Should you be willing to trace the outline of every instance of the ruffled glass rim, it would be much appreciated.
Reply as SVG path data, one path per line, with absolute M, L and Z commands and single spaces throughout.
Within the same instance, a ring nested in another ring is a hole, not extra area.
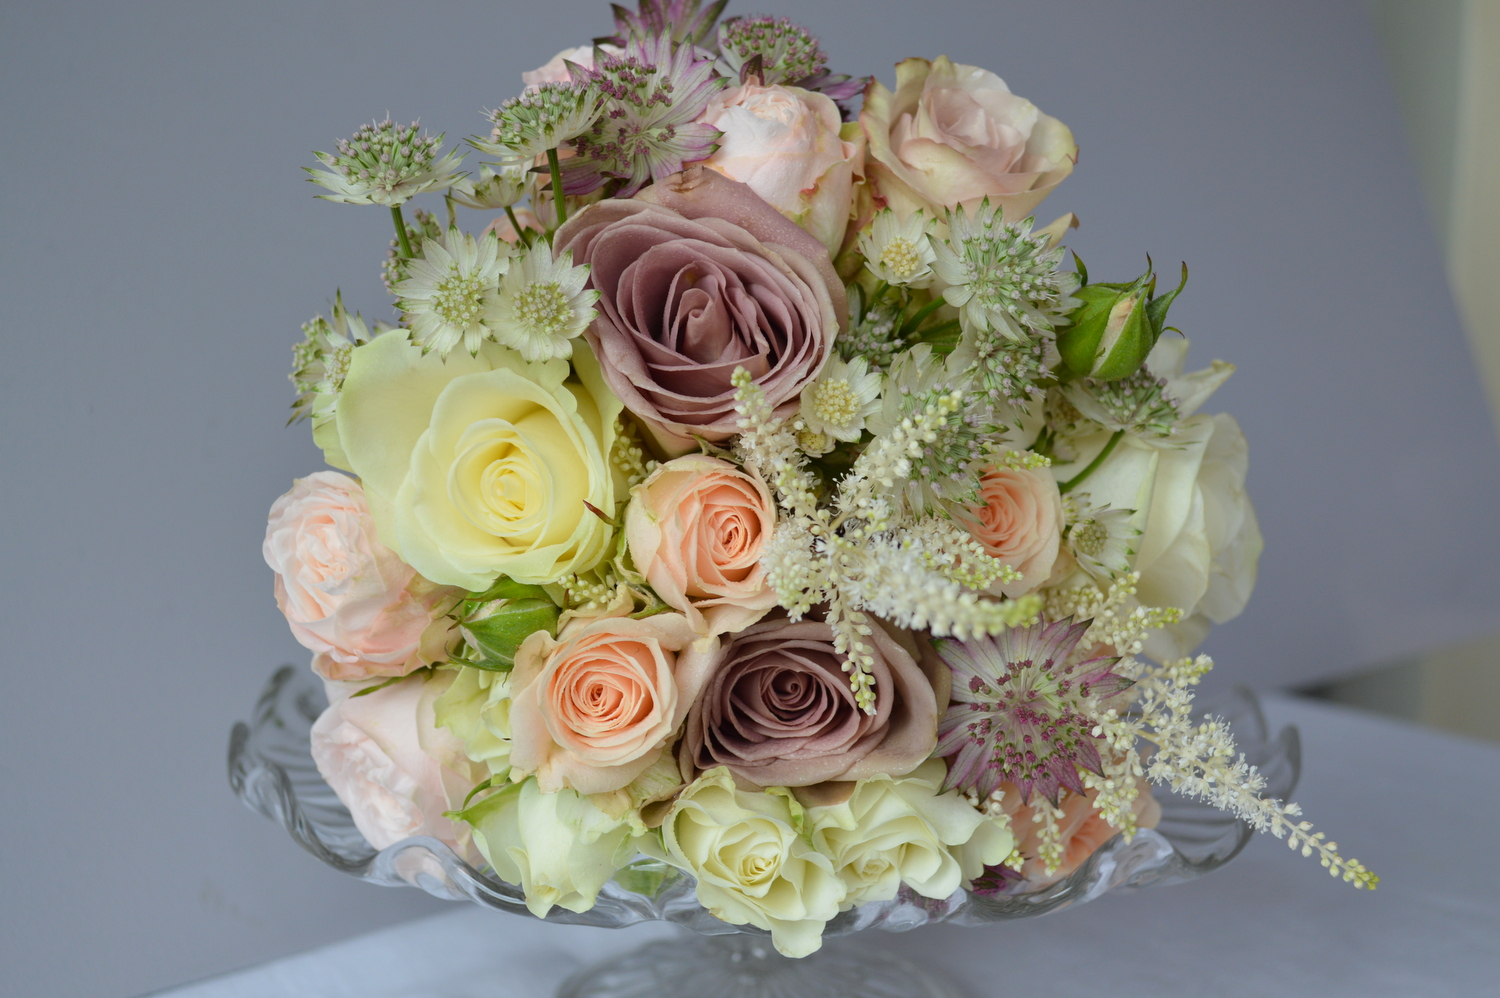
M 350 814 L 318 772 L 310 753 L 310 727 L 327 705 L 321 682 L 307 670 L 285 665 L 272 675 L 249 722 L 236 723 L 231 733 L 228 758 L 229 780 L 234 792 L 249 807 L 278 823 L 304 848 L 330 866 L 369 882 L 389 886 L 416 886 L 441 899 L 471 901 L 482 906 L 530 917 L 521 889 L 472 866 L 441 841 L 427 836 L 410 837 L 376 852 L 356 829 Z M 1153 786 L 1162 814 L 1157 828 L 1139 831 L 1129 842 L 1117 834 L 1069 876 L 1048 885 L 984 897 L 962 890 L 943 900 L 925 898 L 903 887 L 895 900 L 866 903 L 839 915 L 827 925 L 825 935 L 841 935 L 871 927 L 904 930 L 935 922 L 975 925 L 1035 916 L 1091 900 L 1107 892 L 1183 882 L 1208 873 L 1233 859 L 1255 832 L 1241 820 L 1208 805 Z M 630 868 L 635 882 L 660 881 L 653 894 L 628 889 L 617 878 L 604 886 L 594 907 L 582 914 L 555 908 L 545 918 L 552 922 L 615 928 L 662 919 L 711 936 L 759 929 L 722 923 L 697 903 L 692 877 L 644 858 Z M 1298 730 L 1288 725 L 1272 738 L 1255 694 L 1238 686 L 1201 707 L 1198 713 L 1219 716 L 1231 723 L 1240 752 L 1267 777 L 1266 796 L 1286 800 L 1301 773 Z

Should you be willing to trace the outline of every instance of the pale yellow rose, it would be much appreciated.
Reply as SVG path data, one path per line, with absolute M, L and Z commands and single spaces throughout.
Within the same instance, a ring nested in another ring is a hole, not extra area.
M 704 165 L 734 180 L 744 183 L 779 211 L 818 238 L 832 254 L 840 249 L 850 216 L 855 173 L 862 172 L 862 143 L 843 138 L 841 116 L 835 103 L 825 95 L 791 86 L 747 84 L 722 91 L 711 100 L 700 119 L 723 132 L 717 149 Z M 858 128 L 850 131 L 858 139 Z
M 941 57 L 934 61 L 909 59 L 897 65 L 897 88 L 893 93 L 875 80 L 867 90 L 860 120 L 868 141 L 867 175 L 881 197 L 902 218 L 921 208 L 941 219 L 944 209 L 961 204 L 972 210 L 985 197 L 1003 207 L 1005 219 L 1015 221 L 1028 215 L 1054 187 L 1072 172 L 1078 150 L 1070 130 L 1056 119 L 1040 112 L 1032 103 L 1011 93 L 1004 81 L 991 72 Z
M 393 330 L 354 350 L 338 410 L 340 440 L 354 470 L 361 477 L 383 540 L 429 580 L 470 590 L 485 589 L 500 573 L 520 582 L 542 584 L 594 567 L 609 550 L 613 529 L 599 514 L 614 516 L 625 480 L 609 460 L 622 405 L 603 383 L 591 351 L 576 351 L 571 370 L 567 360 L 528 362 L 508 348 L 486 343 L 476 357 L 459 350 L 443 360 L 410 344 L 404 330 Z
M 661 828 L 666 860 L 696 877 L 698 901 L 718 919 L 733 924 L 750 924 L 769 931 L 777 951 L 788 957 L 804 957 L 820 948 L 823 925 L 837 914 L 847 892 L 831 861 L 801 837 L 798 827 L 805 818 L 800 805 L 785 792 L 737 791 L 733 778 L 724 767 L 704 773 L 677 797 Z
M 724 460 L 704 455 L 688 455 L 660 464 L 645 481 L 635 486 L 625 514 L 624 533 L 634 565 L 664 602 L 682 612 L 696 629 L 709 635 L 740 631 L 759 620 L 776 604 L 776 596 L 767 583 L 761 557 L 775 527 L 776 506 L 766 485 L 756 476 Z

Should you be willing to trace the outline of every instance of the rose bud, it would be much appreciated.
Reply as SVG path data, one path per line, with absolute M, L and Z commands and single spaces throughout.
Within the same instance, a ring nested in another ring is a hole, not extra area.
M 1065 364 L 1075 374 L 1107 381 L 1128 377 L 1139 369 L 1163 332 L 1168 308 L 1185 286 L 1188 275 L 1187 265 L 1183 264 L 1181 281 L 1177 288 L 1159 297 L 1155 296 L 1156 277 L 1148 259 L 1148 271 L 1133 282 L 1120 284 L 1105 283 L 1087 284 L 1087 269 L 1078 261 L 1079 274 L 1085 285 L 1073 294 L 1084 303 L 1070 315 L 1071 326 L 1058 334 L 1057 346 Z

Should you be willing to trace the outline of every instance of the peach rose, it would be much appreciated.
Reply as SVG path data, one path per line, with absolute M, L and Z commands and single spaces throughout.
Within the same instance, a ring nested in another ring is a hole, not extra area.
M 1030 889 L 1053 883 L 1070 875 L 1087 861 L 1096 851 L 1117 834 L 1118 830 L 1107 823 L 1093 805 L 1097 790 L 1089 790 L 1084 795 L 1065 790 L 1059 806 L 1063 813 L 1058 825 L 1064 848 L 1061 865 L 1049 874 L 1038 856 L 1041 841 L 1034 821 L 1035 805 L 1043 803 L 1041 798 L 1034 798 L 1032 806 L 1022 804 L 1019 788 L 1008 782 L 1002 782 L 1003 795 L 1002 806 L 1010 817 L 1017 848 L 1027 857 L 1021 873 Z M 1160 819 L 1161 809 L 1146 780 L 1137 778 L 1138 794 L 1132 805 L 1138 828 L 1155 828 Z
M 312 668 L 325 679 L 353 681 L 380 676 L 401 676 L 446 657 L 446 642 L 452 626 L 442 612 L 453 591 L 430 583 L 379 541 L 362 486 L 342 473 L 320 472 L 296 481 L 292 489 L 273 503 L 262 553 L 274 573 L 276 599 L 298 641 L 316 654 Z
M 776 209 L 817 237 L 834 254 L 841 246 L 852 206 L 854 173 L 862 170 L 862 145 L 841 138 L 841 116 L 833 100 L 822 94 L 795 87 L 748 84 L 722 91 L 711 100 L 700 119 L 723 132 L 716 151 L 703 165 L 748 186 Z
M 664 602 L 682 612 L 698 632 L 712 634 L 739 631 L 758 620 L 777 602 L 759 560 L 775 525 L 775 505 L 764 482 L 723 459 L 690 454 L 659 465 L 645 481 L 635 487 L 625 515 L 625 535 L 634 564 Z
M 468 791 L 487 774 L 467 759 L 461 739 L 435 724 L 433 704 L 452 682 L 457 671 L 444 669 L 425 679 L 416 675 L 390 686 L 356 697 L 330 683 L 330 705 L 311 728 L 311 754 L 320 773 L 350 812 L 358 830 L 375 849 L 382 849 L 413 835 L 430 835 L 448 844 L 458 855 L 474 860 L 468 827 L 444 817 L 444 812 L 460 808 Z
M 1022 573 L 1022 579 L 1008 584 L 995 583 L 991 591 L 1013 598 L 1032 591 L 1047 580 L 1058 557 L 1063 516 L 1060 493 L 1055 479 L 1048 471 L 991 467 L 985 471 L 980 480 L 981 505 L 968 510 L 974 519 L 965 525 L 987 553 Z
M 1071 174 L 1078 150 L 1070 130 L 1056 119 L 1042 113 L 1030 102 L 1014 95 L 997 75 L 977 67 L 957 64 L 942 56 L 936 60 L 909 59 L 897 65 L 897 87 L 894 94 L 875 80 L 868 87 L 860 120 L 868 141 L 868 177 L 901 218 L 922 207 L 941 218 L 944 208 L 962 204 L 972 209 L 985 196 L 1003 207 L 1005 218 L 1014 221 L 1028 215 L 1058 183 Z
M 681 676 L 696 676 L 702 669 L 687 667 L 704 652 L 690 648 L 698 636 L 685 617 L 674 612 L 638 620 L 623 616 L 576 620 L 556 640 L 544 631 L 533 634 L 518 649 L 511 678 L 511 763 L 517 776 L 535 773 L 541 790 L 550 793 L 569 787 L 581 794 L 605 793 L 625 787 L 657 760 L 670 737 L 682 723 L 698 689 L 683 689 Z

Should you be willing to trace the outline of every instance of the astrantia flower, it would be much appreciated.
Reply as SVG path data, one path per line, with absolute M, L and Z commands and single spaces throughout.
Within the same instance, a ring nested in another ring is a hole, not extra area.
M 445 358 L 461 341 L 470 354 L 477 354 L 483 341 L 493 335 L 485 320 L 486 312 L 497 297 L 499 277 L 507 270 L 509 262 L 498 239 L 492 234 L 477 239 L 456 229 L 450 229 L 442 239 L 423 243 L 422 257 L 407 262 L 407 277 L 393 288 L 411 332 L 412 342 Z
M 700 0 L 640 0 L 638 11 L 631 11 L 617 4 L 612 5 L 615 23 L 616 35 L 595 40 L 623 47 L 629 42 L 666 38 L 675 45 L 690 47 L 712 44 L 710 38 L 719 15 L 729 0 L 716 0 L 704 9 Z
M 476 179 L 466 179 L 454 185 L 450 193 L 456 203 L 478 210 L 495 210 L 514 206 L 524 197 L 529 172 L 523 165 L 502 166 L 498 173 L 486 164 Z
M 1030 411 L 1031 404 L 1043 395 L 1042 383 L 1051 376 L 1046 363 L 1046 344 L 1040 336 L 1030 333 L 1018 341 L 997 335 L 994 330 L 984 331 L 971 328 L 964 331 L 951 357 L 951 364 L 969 372 L 980 389 L 987 393 L 994 402 L 1004 401 L 1022 411 Z
M 808 432 L 826 435 L 849 443 L 859 439 L 868 417 L 880 409 L 881 376 L 878 371 L 870 371 L 864 358 L 858 357 L 846 362 L 836 357 L 831 359 L 820 376 L 801 395 L 800 416 Z
M 1036 791 L 1056 804 L 1061 787 L 1085 793 L 1078 768 L 1101 773 L 1098 740 L 1092 734 L 1102 701 L 1129 687 L 1130 681 L 1110 671 L 1118 658 L 1097 658 L 1069 665 L 1069 660 L 1090 622 L 1072 623 L 1071 619 L 1009 630 L 997 636 L 963 642 L 948 640 L 938 642 L 938 654 L 952 672 L 952 702 L 939 726 L 938 756 L 951 756 L 944 790 L 955 788 L 987 798 L 1005 779 L 1019 786 L 1024 803 Z
M 573 348 L 572 340 L 582 334 L 594 317 L 599 291 L 585 288 L 590 270 L 585 266 L 573 266 L 571 252 L 567 250 L 554 260 L 551 249 L 544 241 L 527 251 L 520 261 L 511 265 L 502 282 L 499 294 L 488 307 L 486 323 L 497 341 L 518 350 L 527 361 L 571 357 Z
M 602 116 L 574 142 L 575 155 L 564 167 L 564 191 L 571 196 L 591 193 L 612 177 L 624 181 L 618 196 L 629 197 L 649 183 L 681 171 L 685 163 L 708 158 L 716 147 L 719 130 L 698 121 L 713 95 L 728 82 L 714 75 L 711 61 L 699 58 L 689 44 L 674 48 L 669 37 L 657 37 L 631 42 L 620 56 L 608 56 L 593 70 L 584 72 L 579 82 L 594 87 L 606 97 Z
M 1080 567 L 1095 580 L 1107 586 L 1110 580 L 1128 571 L 1134 552 L 1132 545 L 1141 532 L 1130 522 L 1135 510 L 1116 509 L 1107 505 L 1095 507 L 1087 503 L 1088 493 L 1080 493 L 1065 499 L 1065 512 L 1068 525 L 1063 539 Z
M 453 172 L 463 155 L 456 150 L 439 159 L 437 155 L 444 136 L 419 135 L 417 121 L 403 127 L 387 119 L 363 127 L 349 139 L 339 141 L 337 155 L 315 151 L 314 156 L 333 172 L 304 168 L 311 175 L 309 180 L 334 192 L 319 198 L 342 203 L 398 206 L 417 194 L 450 186 L 463 175 Z
M 836 344 L 840 355 L 846 360 L 862 356 L 874 369 L 887 370 L 905 346 L 907 341 L 900 335 L 900 325 L 905 313 L 897 304 L 876 304 L 865 311 L 848 332 L 840 336 Z
M 867 268 L 880 279 L 894 285 L 925 287 L 932 277 L 932 266 L 936 258 L 930 237 L 932 221 L 920 210 L 909 215 L 904 222 L 898 221 L 891 209 L 884 209 L 877 214 L 871 226 L 859 235 L 858 250 L 865 258 Z
M 1005 223 L 1000 210 L 985 198 L 971 217 L 961 205 L 948 214 L 949 235 L 946 241 L 935 241 L 935 272 L 947 286 L 943 298 L 959 310 L 964 328 L 981 332 L 996 331 L 1013 340 L 1024 340 L 1027 330 L 1051 331 L 1079 302 L 1069 296 L 1078 286 L 1078 275 L 1056 269 L 1063 256 L 1062 248 L 1049 248 L 1047 236 L 1031 233 L 1033 221 L 1030 217 L 1018 223 Z
M 341 294 L 336 293 L 331 321 L 318 316 L 301 326 L 306 339 L 294 347 L 294 370 L 289 376 L 299 394 L 293 405 L 294 412 L 290 423 L 313 417 L 322 419 L 332 417 L 354 347 L 370 341 L 372 335 L 359 313 L 350 315 L 342 305 Z M 377 323 L 376 332 L 384 331 L 384 325 Z
M 506 164 L 528 166 L 539 156 L 572 140 L 593 126 L 603 109 L 603 96 L 596 88 L 587 85 L 560 83 L 543 83 L 536 89 L 506 101 L 489 114 L 494 124 L 489 140 L 469 139 L 472 145 L 484 152 L 502 157 Z
M 1063 389 L 1064 394 L 1083 416 L 1100 424 L 1110 431 L 1129 430 L 1148 437 L 1168 437 L 1179 421 L 1178 401 L 1167 392 L 1167 382 L 1144 368 L 1124 378 L 1110 381 L 1087 378 L 1068 383 Z
M 732 18 L 719 25 L 718 35 L 721 57 L 729 75 L 738 78 L 743 68 L 758 56 L 760 60 L 760 76 L 764 84 L 791 84 L 824 71 L 827 57 L 821 49 L 817 38 L 805 29 L 785 18 L 757 16 Z

